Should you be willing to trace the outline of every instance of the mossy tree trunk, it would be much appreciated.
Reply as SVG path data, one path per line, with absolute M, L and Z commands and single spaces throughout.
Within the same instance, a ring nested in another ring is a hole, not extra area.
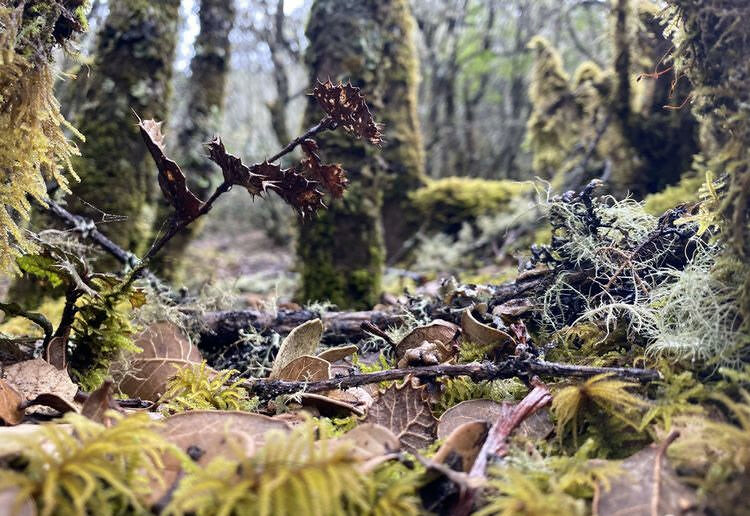
M 205 200 L 210 192 L 216 168 L 207 158 L 204 145 L 218 134 L 222 119 L 230 59 L 230 34 L 235 18 L 234 0 L 201 0 L 199 9 L 200 31 L 196 39 L 190 66 L 190 77 L 187 87 L 187 109 L 177 128 L 177 147 L 174 153 L 187 177 L 191 190 Z M 200 224 L 193 224 L 188 229 L 175 236 L 158 255 L 154 267 L 164 279 L 174 280 L 179 276 L 180 262 L 187 246 L 200 230 Z M 158 231 L 173 211 L 165 200 L 160 199 L 157 208 L 154 230 Z
M 380 100 L 382 105 L 376 106 L 378 120 L 385 125 L 386 137 L 380 155 L 385 161 L 386 171 L 383 192 L 382 216 L 387 257 L 396 256 L 407 239 L 414 235 L 419 224 L 418 216 L 409 195 L 425 184 L 423 143 L 417 111 L 418 105 L 418 79 L 419 69 L 418 56 L 414 38 L 415 24 L 408 2 L 404 0 L 384 1 L 384 15 L 382 23 L 384 43 L 382 60 L 379 67 L 381 90 Z
M 676 54 L 679 70 L 687 75 L 692 86 L 693 111 L 700 121 L 700 142 L 707 169 L 723 179 L 723 185 L 720 189 L 721 200 L 718 206 L 714 207 L 722 223 L 722 236 L 729 243 L 726 258 L 716 270 L 729 285 L 739 285 L 740 309 L 745 336 L 750 332 L 750 233 L 750 25 L 746 21 L 750 16 L 750 4 L 745 0 L 709 0 L 702 2 L 683 0 L 669 0 L 670 5 L 675 9 L 673 22 L 679 22 L 680 30 L 675 37 Z
M 114 221 L 101 226 L 102 231 L 124 248 L 140 253 L 148 245 L 151 232 L 148 216 L 148 191 L 154 184 L 155 170 L 153 164 L 146 160 L 147 152 L 138 131 L 134 112 L 143 118 L 166 119 L 169 89 L 177 35 L 179 0 L 119 0 L 109 4 L 109 14 L 99 32 L 95 61 L 92 67 L 85 103 L 78 115 L 76 124 L 87 140 L 81 147 L 82 157 L 74 165 L 82 181 L 73 189 L 70 210 L 102 221 L 102 212 L 127 219 Z M 99 268 L 114 268 L 117 264 L 106 257 Z
M 312 80 L 350 80 L 364 92 L 377 120 L 386 123 L 386 142 L 382 152 L 341 133 L 329 133 L 320 138 L 327 161 L 341 162 L 352 183 L 343 200 L 335 201 L 317 219 L 301 224 L 297 254 L 302 277 L 302 300 L 327 299 L 344 308 L 364 308 L 374 305 L 380 292 L 385 253 L 381 216 L 384 204 L 382 190 L 386 190 L 388 218 L 408 216 L 406 191 L 421 184 L 422 160 L 416 112 L 416 56 L 410 39 L 413 23 L 406 0 L 316 0 L 312 7 L 307 33 L 310 43 L 307 58 Z M 311 104 L 306 117 L 307 126 L 320 119 L 320 109 Z M 393 248 L 408 228 L 396 225 Z

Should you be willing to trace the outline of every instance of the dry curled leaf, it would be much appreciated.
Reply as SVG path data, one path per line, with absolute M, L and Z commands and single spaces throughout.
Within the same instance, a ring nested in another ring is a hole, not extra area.
M 515 341 L 508 333 L 485 324 L 478 321 L 472 312 L 470 307 L 463 311 L 461 319 L 461 327 L 463 331 L 465 339 L 475 344 L 482 346 L 490 346 L 504 353 L 512 353 L 515 349 Z
M 318 81 L 313 90 L 312 95 L 327 114 L 340 126 L 353 136 L 363 139 L 374 145 L 383 144 L 381 126 L 376 124 L 363 96 L 359 88 L 354 86 L 350 82 L 334 84 L 329 78 L 325 83 Z
M 323 331 L 323 325 L 320 319 L 314 319 L 301 324 L 293 329 L 282 342 L 274 362 L 269 378 L 273 379 L 278 377 L 283 368 L 293 360 L 301 356 L 314 354 L 320 342 Z
M 439 319 L 437 319 L 426 325 L 417 327 L 410 332 L 396 344 L 395 351 L 396 358 L 399 360 L 403 359 L 409 350 L 418 348 L 426 342 L 440 343 L 442 349 L 441 362 L 448 359 L 448 355 L 457 353 L 458 349 L 457 344 L 460 333 L 460 328 L 456 325 L 450 322 Z
M 490 427 L 490 423 L 479 420 L 464 423 L 455 428 L 445 439 L 445 441 L 433 458 L 436 463 L 443 464 L 456 471 L 469 472 L 485 441 Z
M 322 395 L 313 393 L 304 393 L 300 395 L 300 404 L 316 416 L 319 415 L 325 417 L 348 417 L 352 415 L 361 416 L 365 414 L 363 410 L 347 400 L 341 399 L 335 396 Z
M 22 396 L 14 387 L 4 380 L 0 379 L 0 422 L 7 425 L 17 425 L 23 420 L 24 412 L 21 408 L 21 404 L 23 400 Z
M 327 361 L 318 357 L 308 355 L 304 355 L 293 360 L 283 367 L 276 378 L 283 380 L 298 381 L 319 381 L 329 379 L 331 375 L 330 370 L 330 363 Z
M 439 419 L 437 433 L 438 439 L 445 439 L 457 428 L 469 422 L 481 421 L 491 424 L 499 418 L 505 418 L 509 417 L 517 403 L 513 402 L 504 402 L 500 403 L 485 399 L 469 400 L 457 404 L 447 410 Z M 550 434 L 554 428 L 550 418 L 548 409 L 543 408 L 536 411 L 524 419 L 514 432 L 533 440 L 542 439 Z
M 695 492 L 684 485 L 679 481 L 674 470 L 669 464 L 665 455 L 667 447 L 680 434 L 673 432 L 663 443 L 653 444 L 622 461 L 623 474 L 612 479 L 608 490 L 599 485 L 593 504 L 593 512 L 595 516 L 661 516 L 665 515 L 678 516 L 696 516 L 705 512 L 700 511 Z
M 141 135 L 147 147 L 157 166 L 159 172 L 158 181 L 165 198 L 175 210 L 179 220 L 191 220 L 197 217 L 203 204 L 188 188 L 185 175 L 177 164 L 166 156 L 164 152 L 164 137 L 161 131 L 162 122 L 157 122 L 153 120 L 141 120 L 139 124 Z
M 354 354 L 354 353 L 358 351 L 358 347 L 355 345 L 347 345 L 349 346 L 344 346 L 329 348 L 321 352 L 317 356 L 320 358 L 332 363 L 343 359 Z
M 167 382 L 182 367 L 201 362 L 202 358 L 196 347 L 191 344 L 188 338 L 179 327 L 169 322 L 158 322 L 149 326 L 135 338 L 135 344 L 140 347 L 142 351 L 129 356 L 114 365 L 112 372 L 116 377 L 116 385 L 120 392 L 134 398 L 140 398 L 156 402 L 165 391 Z
M 417 451 L 426 447 L 434 440 L 437 420 L 432 415 L 430 405 L 427 399 L 424 387 L 415 387 L 408 381 L 400 386 L 393 384 L 387 389 L 381 392 L 369 410 L 364 422 L 379 424 L 391 430 L 398 438 L 404 448 L 409 451 Z
M 67 348 L 70 329 L 69 327 L 64 333 L 64 335 L 53 337 L 48 344 L 45 354 L 45 360 L 58 369 L 63 370 L 67 368 Z
M 364 423 L 357 426 L 340 437 L 339 440 L 344 441 L 348 441 L 352 443 L 354 456 L 361 461 L 360 471 L 364 473 L 371 471 L 379 465 L 386 461 L 391 459 L 400 449 L 400 443 L 398 438 L 389 429 L 377 424 Z
M 41 359 L 37 358 L 10 365 L 4 368 L 4 379 L 15 387 L 28 402 L 23 403 L 27 407 L 34 405 L 47 405 L 47 407 L 36 407 L 28 412 L 42 413 L 53 416 L 55 412 L 49 409 L 54 406 L 54 410 L 63 409 L 62 411 L 75 410 L 73 403 L 78 388 L 72 381 L 66 370 L 62 370 Z

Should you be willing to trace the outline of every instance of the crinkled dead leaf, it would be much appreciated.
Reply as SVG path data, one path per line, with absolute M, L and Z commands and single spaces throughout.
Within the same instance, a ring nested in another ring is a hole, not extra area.
M 0 379 L 0 422 L 6 425 L 17 425 L 23 420 L 24 412 L 21 408 L 21 404 L 23 400 L 22 395 L 10 384 L 4 380 Z
M 431 408 L 424 387 L 415 387 L 408 381 L 401 386 L 394 384 L 385 390 L 381 391 L 368 411 L 363 422 L 379 424 L 391 430 L 398 438 L 404 448 L 408 451 L 416 451 L 424 448 L 433 442 L 437 423 L 431 412 Z
M 704 513 L 699 507 L 695 492 L 684 485 L 679 481 L 674 470 L 669 464 L 665 454 L 667 447 L 679 434 L 675 432 L 660 444 L 653 444 L 621 462 L 623 473 L 609 481 L 609 490 L 599 485 L 593 504 L 593 512 L 595 516 L 696 516 Z
M 44 360 L 38 358 L 9 365 L 4 368 L 3 378 L 15 387 L 26 400 L 32 400 L 24 404 L 29 407 L 34 405 L 33 410 L 27 408 L 27 412 L 40 413 L 51 415 L 55 414 L 54 410 L 63 409 L 62 411 L 75 410 L 74 398 L 78 388 L 72 381 L 67 371 L 59 369 Z M 49 405 L 55 406 L 51 411 Z M 36 405 L 48 405 L 42 407 Z
M 314 319 L 301 324 L 293 329 L 282 342 L 279 350 L 273 364 L 269 378 L 273 379 L 277 378 L 283 368 L 293 360 L 304 355 L 313 355 L 317 349 L 321 339 L 323 331 L 323 325 L 320 319 Z
M 512 336 L 501 330 L 492 327 L 477 320 L 470 307 L 463 311 L 461 319 L 461 327 L 464 334 L 464 338 L 473 343 L 482 346 L 490 346 L 504 353 L 511 354 L 515 349 L 515 342 Z
M 412 366 L 425 366 L 436 365 L 448 361 L 456 355 L 458 351 L 458 345 L 446 345 L 438 341 L 429 342 L 424 340 L 422 344 L 415 348 L 408 349 L 405 353 L 402 359 L 398 361 L 397 367 L 402 368 Z
M 374 145 L 379 145 L 383 142 L 380 124 L 376 124 L 363 96 L 359 88 L 354 86 L 350 82 L 334 84 L 329 78 L 325 83 L 318 81 L 313 90 L 312 95 L 327 114 L 340 126 L 353 136 L 363 139 Z
M 321 352 L 317 356 L 320 358 L 332 363 L 345 358 L 352 355 L 359 350 L 356 345 L 348 345 L 337 347 L 329 348 Z
M 460 328 L 456 325 L 450 322 L 440 319 L 436 319 L 427 325 L 417 327 L 404 337 L 395 347 L 395 355 L 398 360 L 403 359 L 409 350 L 420 347 L 426 342 L 436 342 L 441 343 L 446 353 L 457 353 L 458 349 L 455 345 L 457 345 L 460 334 Z M 445 357 L 439 361 L 444 361 L 450 357 Z
M 438 439 L 445 439 L 457 428 L 469 422 L 481 421 L 492 424 L 499 418 L 509 417 L 517 402 L 504 402 L 500 403 L 485 399 L 476 400 L 468 400 L 457 404 L 447 410 L 439 419 L 437 433 Z M 550 434 L 554 428 L 547 408 L 536 411 L 523 420 L 514 432 L 533 440 L 542 439 Z
M 120 392 L 134 398 L 141 398 L 146 400 L 155 401 L 165 392 L 167 382 L 180 368 L 201 362 L 202 358 L 197 348 L 191 344 L 188 338 L 179 327 L 169 322 L 158 322 L 149 326 L 135 338 L 135 344 L 140 347 L 143 351 L 128 356 L 114 364 L 111 370 L 116 380 L 116 386 Z
M 308 355 L 304 355 L 293 360 L 283 367 L 276 378 L 283 380 L 298 381 L 317 381 L 329 379 L 331 375 L 330 370 L 330 363 L 327 361 L 318 357 Z
M 485 441 L 491 424 L 486 421 L 481 421 L 477 420 L 464 423 L 455 428 L 445 439 L 445 441 L 433 458 L 433 461 L 443 464 L 456 471 L 469 472 Z
M 179 219 L 184 220 L 191 220 L 197 217 L 203 203 L 188 188 L 185 175 L 177 164 L 165 155 L 164 137 L 161 131 L 162 122 L 157 122 L 153 120 L 141 120 L 139 124 L 141 135 L 147 147 L 157 166 L 158 172 L 158 182 L 165 197 L 170 204 L 174 208 Z

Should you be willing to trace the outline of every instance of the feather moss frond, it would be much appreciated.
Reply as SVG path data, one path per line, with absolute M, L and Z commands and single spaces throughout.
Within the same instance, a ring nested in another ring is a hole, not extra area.
M 267 516 L 281 514 L 337 515 L 352 514 L 352 508 L 362 507 L 366 496 L 367 478 L 359 469 L 359 463 L 353 456 L 350 444 L 346 442 L 316 441 L 315 422 L 309 421 L 287 434 L 271 431 L 266 436 L 266 444 L 252 457 L 239 461 L 216 459 L 202 469 L 189 474 L 183 479 L 165 513 L 169 515 L 187 514 L 224 516 L 237 515 L 249 516 L 260 515 Z
M 208 368 L 204 360 L 202 363 L 184 367 L 168 382 L 166 391 L 163 397 L 164 402 L 163 409 L 169 412 L 181 412 L 187 410 L 206 410 L 206 409 L 251 411 L 258 407 L 259 401 L 257 397 L 250 398 L 247 390 L 243 388 L 241 380 L 230 381 L 232 377 L 238 374 L 237 370 L 214 371 Z
M 0 470 L 0 484 L 19 487 L 19 497 L 29 496 L 35 500 L 42 516 L 58 515 L 62 516 L 107 515 L 122 513 L 138 514 L 147 512 L 142 502 L 156 483 L 162 482 L 163 454 L 168 451 L 179 454 L 155 429 L 156 423 L 146 414 L 136 414 L 125 417 L 112 413 L 115 424 L 108 428 L 77 414 L 68 413 L 62 421 L 71 425 L 49 424 L 42 425 L 41 436 L 36 434 L 32 437 L 18 437 L 23 447 L 21 459 L 24 465 L 19 471 Z
M 596 408 L 604 411 L 610 415 L 629 423 L 628 414 L 647 405 L 645 400 L 631 393 L 626 389 L 637 387 L 634 383 L 612 378 L 612 374 L 601 374 L 593 377 L 580 384 L 564 387 L 555 394 L 552 403 L 552 410 L 557 420 L 557 436 L 562 439 L 569 425 L 576 442 L 580 423 L 586 412 Z

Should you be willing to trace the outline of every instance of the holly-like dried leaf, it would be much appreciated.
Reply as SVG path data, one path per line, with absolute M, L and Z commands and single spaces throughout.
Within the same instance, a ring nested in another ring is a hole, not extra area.
M 279 373 L 277 378 L 282 380 L 299 381 L 315 381 L 326 380 L 330 378 L 330 363 L 327 361 L 318 357 L 308 355 L 304 355 L 293 360 L 283 367 Z
M 202 358 L 196 347 L 192 345 L 185 334 L 175 325 L 169 322 L 159 322 L 149 326 L 135 338 L 135 344 L 142 348 L 141 352 L 133 354 L 114 364 L 111 370 L 116 379 L 116 385 L 120 392 L 134 398 L 140 398 L 152 401 L 157 401 L 165 391 L 167 382 L 180 368 L 201 362 Z
M 35 405 L 54 405 L 55 410 L 61 408 L 65 411 L 71 409 L 75 410 L 73 401 L 78 388 L 71 380 L 66 370 L 61 370 L 41 359 L 34 359 L 6 366 L 3 378 L 20 392 L 24 398 L 32 401 L 24 403 L 28 406 Z M 56 413 L 47 407 L 36 407 L 31 412 L 53 415 Z M 58 404 L 58 399 L 63 401 Z
M 245 187 L 251 195 L 260 195 L 265 192 L 266 187 L 261 176 L 254 175 L 248 167 L 242 163 L 241 159 L 227 152 L 220 138 L 216 138 L 206 145 L 209 152 L 209 158 L 217 164 L 222 170 L 225 182 L 231 185 L 237 185 Z
M 329 78 L 325 83 L 318 81 L 313 90 L 312 94 L 324 111 L 340 126 L 353 136 L 363 139 L 374 145 L 381 145 L 383 141 L 380 124 L 376 124 L 363 96 L 359 88 L 354 86 L 350 82 L 334 84 Z
M 455 428 L 445 439 L 445 441 L 433 458 L 436 463 L 443 464 L 456 471 L 469 472 L 485 441 L 490 427 L 490 423 L 483 421 L 471 421 L 462 424 Z
M 417 451 L 426 447 L 434 440 L 437 420 L 433 417 L 424 387 L 415 387 L 408 381 L 401 386 L 393 385 L 381 392 L 369 410 L 364 422 L 379 424 L 391 430 L 398 438 L 404 448 L 409 451 Z
M 467 423 L 479 421 L 491 424 L 500 419 L 508 418 L 517 404 L 516 402 L 504 402 L 500 403 L 485 399 L 469 400 L 457 404 L 447 410 L 439 419 L 437 433 L 438 439 L 445 439 L 457 428 Z M 533 440 L 541 439 L 549 435 L 554 428 L 547 409 L 541 408 L 525 418 L 514 432 Z
M 445 349 L 447 353 L 457 352 L 458 348 L 453 345 L 457 344 L 460 333 L 460 328 L 456 325 L 450 322 L 440 319 L 436 319 L 427 325 L 417 327 L 408 334 L 396 345 L 395 352 L 396 358 L 400 360 L 405 357 L 407 351 L 418 348 L 426 342 L 434 342 L 441 343 Z M 444 356 L 440 361 L 448 360 L 449 356 Z
M 355 345 L 350 345 L 346 346 L 341 346 L 337 347 L 329 348 L 321 352 L 317 356 L 320 358 L 332 363 L 343 359 L 354 354 L 354 353 L 358 351 L 358 347 Z
M 268 378 L 277 379 L 283 368 L 293 360 L 301 356 L 314 354 L 320 342 L 323 331 L 323 325 L 320 319 L 314 319 L 301 324 L 293 329 L 282 342 L 279 350 L 273 364 L 272 370 Z
M 625 459 L 622 463 L 623 474 L 610 480 L 609 490 L 599 486 L 593 505 L 594 516 L 661 516 L 665 515 L 682 516 L 704 514 L 698 508 L 698 502 L 695 492 L 682 484 L 665 456 L 666 449 L 678 434 L 674 432 L 661 444 L 654 444 Z
M 164 152 L 164 137 L 161 131 L 161 123 L 154 120 L 141 120 L 139 124 L 141 135 L 148 149 L 156 164 L 158 171 L 158 182 L 165 197 L 175 210 L 179 220 L 191 220 L 197 217 L 200 209 L 203 204 L 188 188 L 185 175 L 177 164 L 166 156 Z
M 492 346 L 496 349 L 509 354 L 515 350 L 515 341 L 509 334 L 503 331 L 482 323 L 475 318 L 470 307 L 465 309 L 462 314 L 461 325 L 465 338 L 471 342 L 483 346 Z
M 318 148 L 317 143 L 311 139 L 307 139 L 302 142 L 301 146 L 306 156 L 300 163 L 300 170 L 306 177 L 311 178 L 317 181 L 335 198 L 340 198 L 343 194 L 348 184 L 348 180 L 345 173 L 340 164 L 323 164 L 317 152 Z
M 318 183 L 310 180 L 292 169 L 283 169 L 277 164 L 265 162 L 248 167 L 237 157 L 227 152 L 221 140 L 217 138 L 208 144 L 209 158 L 222 168 L 225 180 L 228 184 L 244 186 L 251 195 L 261 195 L 269 190 L 273 191 L 283 199 L 303 217 L 309 216 L 315 213 L 317 209 L 325 206 L 322 202 L 323 194 L 317 188 Z
M 323 203 L 323 193 L 317 188 L 318 183 L 309 179 L 292 169 L 283 169 L 278 165 L 263 162 L 252 167 L 252 173 L 263 178 L 264 183 L 268 183 L 268 188 L 272 190 L 297 211 L 302 218 L 307 218 L 314 215 L 319 208 L 326 207 Z
M 14 387 L 4 380 L 0 379 L 0 422 L 6 425 L 17 425 L 23 420 L 24 410 L 20 407 L 23 400 L 22 396 Z

